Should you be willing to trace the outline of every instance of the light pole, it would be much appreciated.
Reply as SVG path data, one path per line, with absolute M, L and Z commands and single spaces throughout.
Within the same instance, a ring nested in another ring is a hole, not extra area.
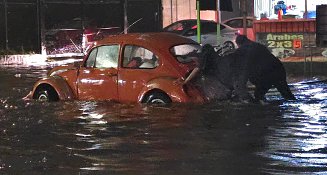
M 305 13 L 305 19 L 308 19 L 308 15 L 307 6 L 307 0 L 305 0 L 305 10 L 304 15 Z
M 241 5 L 243 20 L 243 35 L 247 36 L 247 8 L 246 3 L 247 5 L 247 0 L 241 0 Z
M 200 19 L 201 21 L 200 12 L 200 0 L 198 0 L 196 1 L 197 13 L 197 41 L 200 45 L 201 43 L 201 24 Z
M 128 32 L 129 23 L 128 22 L 128 16 L 127 12 L 128 8 L 128 4 L 127 0 L 124 0 L 123 4 L 124 14 L 124 33 L 127 34 Z
M 9 49 L 8 42 L 9 42 L 8 39 L 8 21 L 7 17 L 8 19 L 7 12 L 7 4 L 6 0 L 3 0 L 4 8 L 4 21 L 5 19 L 4 23 L 5 27 L 4 25 L 5 29 L 5 47 L 7 51 Z
M 220 26 L 221 20 L 220 5 L 220 0 L 217 0 L 217 12 L 216 10 L 217 16 L 216 14 L 217 22 L 217 46 L 218 46 L 222 47 L 221 42 L 221 35 Z

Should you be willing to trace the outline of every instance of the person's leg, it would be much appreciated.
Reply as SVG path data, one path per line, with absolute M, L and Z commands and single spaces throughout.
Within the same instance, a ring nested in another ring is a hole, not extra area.
M 249 92 L 248 91 L 247 84 L 248 80 L 247 76 L 243 75 L 239 75 L 239 76 L 234 78 L 233 86 L 234 90 L 234 94 L 242 101 L 253 101 L 253 99 Z
M 275 86 L 277 89 L 281 94 L 284 99 L 289 100 L 296 100 L 295 96 L 294 96 L 289 87 L 286 81 L 279 81 L 279 82 L 275 84 Z
M 267 84 L 256 84 L 255 87 L 254 96 L 256 101 L 265 100 L 265 95 L 269 90 L 272 86 L 273 85 Z

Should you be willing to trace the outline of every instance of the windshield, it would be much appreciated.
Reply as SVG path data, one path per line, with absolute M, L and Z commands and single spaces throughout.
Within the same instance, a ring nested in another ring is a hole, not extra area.
M 201 50 L 201 46 L 200 45 L 192 44 L 181 44 L 183 45 L 178 45 L 171 48 L 170 50 L 171 52 L 180 63 L 187 63 L 196 60 L 198 61 L 200 57 Z

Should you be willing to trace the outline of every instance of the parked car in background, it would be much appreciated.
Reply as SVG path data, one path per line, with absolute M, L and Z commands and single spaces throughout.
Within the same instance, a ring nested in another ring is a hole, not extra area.
M 240 34 L 243 35 L 244 35 L 243 26 L 243 17 L 234 17 L 236 18 L 232 18 L 222 21 L 222 23 L 228 26 L 236 29 L 239 30 Z M 246 24 L 247 32 L 247 36 L 250 40 L 255 41 L 255 38 L 253 28 L 253 22 L 255 18 L 251 17 L 246 17 Z
M 195 41 L 197 41 L 197 20 L 195 19 L 186 19 L 188 20 L 183 20 L 177 21 L 169 25 L 164 28 L 163 29 L 164 32 L 170 32 L 174 33 L 190 38 Z M 215 21 L 207 20 L 201 20 L 201 43 L 202 45 L 209 44 L 213 46 L 216 50 L 217 51 L 220 46 L 218 46 L 217 41 L 217 24 Z M 224 24 L 220 24 L 220 26 L 222 42 L 226 51 L 235 49 L 237 46 L 235 41 L 237 36 L 239 33 L 237 29 L 234 29 Z
M 57 55 L 71 53 L 79 53 L 83 55 L 87 49 L 91 46 L 93 42 L 98 40 L 106 36 L 118 34 L 122 31 L 120 27 L 114 26 L 110 26 L 110 24 L 97 24 L 96 20 L 86 19 L 82 20 L 81 18 L 74 18 L 72 19 L 53 26 L 45 31 L 45 41 L 46 39 L 45 45 L 47 49 L 47 54 L 52 56 Z
M 201 46 L 193 40 L 177 35 L 169 33 L 147 33 L 141 34 L 135 33 L 133 34 L 124 34 L 113 36 L 109 36 L 96 42 L 85 57 L 81 64 L 74 64 L 56 67 L 49 72 L 47 77 L 40 80 L 34 85 L 33 89 L 29 95 L 30 98 L 47 101 L 68 100 L 72 99 L 83 100 L 110 100 L 122 102 L 158 103 L 163 104 L 174 102 L 179 102 L 186 103 L 190 102 L 199 103 L 204 102 L 204 97 L 201 90 L 192 83 L 189 78 L 198 70 L 197 53 L 201 51 Z

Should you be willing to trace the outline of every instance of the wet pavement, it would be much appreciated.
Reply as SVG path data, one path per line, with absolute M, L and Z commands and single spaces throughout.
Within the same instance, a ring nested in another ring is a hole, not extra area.
M 288 77 L 293 92 L 298 99 L 297 101 L 283 101 L 279 93 L 273 90 L 267 96 L 270 103 L 266 105 L 246 104 L 240 104 L 232 102 L 214 102 L 202 105 L 180 104 L 174 104 L 167 107 L 154 107 L 137 104 L 122 104 L 110 102 L 84 101 L 64 101 L 51 103 L 34 101 L 27 101 L 21 100 L 31 89 L 35 81 L 46 75 L 47 67 L 30 67 L 0 66 L 0 174 L 127 174 L 200 175 L 223 174 L 327 174 L 327 86 L 326 82 L 318 82 L 325 77 L 305 78 L 298 76 Z

